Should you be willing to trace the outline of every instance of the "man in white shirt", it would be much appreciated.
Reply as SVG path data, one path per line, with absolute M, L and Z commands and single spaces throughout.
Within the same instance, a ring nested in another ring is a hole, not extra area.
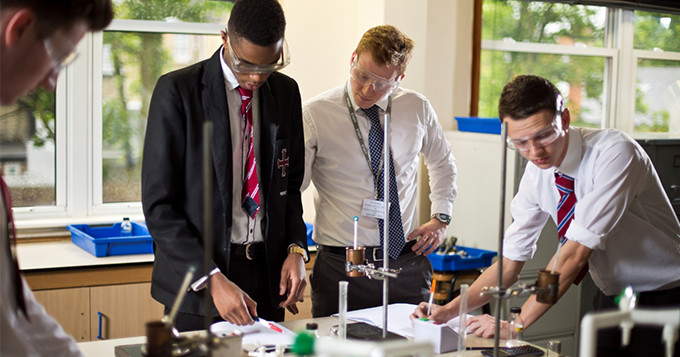
M 423 95 L 397 86 L 404 76 L 414 42 L 393 26 L 384 25 L 372 28 L 364 34 L 351 58 L 350 77 L 347 83 L 312 98 L 303 107 L 305 138 L 305 176 L 303 190 L 312 179 L 318 194 L 315 198 L 316 217 L 313 237 L 319 245 L 319 252 L 311 275 L 313 316 L 326 316 L 337 312 L 338 281 L 349 280 L 348 306 L 350 310 L 379 305 L 382 301 L 382 282 L 361 277 L 347 278 L 345 270 L 345 247 L 353 245 L 353 217 L 358 217 L 357 244 L 366 248 L 367 262 L 381 267 L 387 254 L 382 251 L 382 222 L 380 205 L 383 198 L 382 134 L 385 115 L 390 115 L 389 128 L 391 137 L 390 202 L 390 257 L 389 268 L 402 269 L 397 279 L 390 279 L 389 302 L 418 302 L 428 296 L 432 273 L 431 264 L 425 256 L 438 247 L 451 220 L 450 214 L 456 194 L 456 169 L 450 147 L 431 105 Z M 417 174 L 421 153 L 429 172 L 433 218 L 422 225 L 418 224 L 416 212 Z
M 505 86 L 499 101 L 499 118 L 507 123 L 508 145 L 517 150 L 529 161 L 511 208 L 514 221 L 506 231 L 503 262 L 503 286 L 509 286 L 516 282 L 525 261 L 532 257 L 536 249 L 536 242 L 547 219 L 551 217 L 558 223 L 558 231 L 563 221 L 565 226 L 559 256 L 551 258 L 548 267 L 557 259 L 555 270 L 560 273 L 559 296 L 563 295 L 572 283 L 578 283 L 580 273 L 588 269 L 599 290 L 594 306 L 596 310 L 616 307 L 613 298 L 629 285 L 639 294 L 638 306 L 680 307 L 680 225 L 651 162 L 644 150 L 628 135 L 612 129 L 601 130 L 570 127 L 570 111 L 563 107 L 562 98 L 556 87 L 545 78 L 531 75 L 517 77 Z M 619 351 L 620 341 L 616 331 L 610 331 L 598 338 L 598 356 L 662 356 L 661 329 L 635 327 L 630 346 Z M 469 288 L 469 310 L 488 302 L 490 297 L 478 295 L 482 287 L 496 285 L 497 267 L 495 263 Z M 521 309 L 525 328 L 533 323 L 553 305 L 536 302 L 536 296 L 531 296 Z M 429 319 L 445 321 L 458 315 L 459 298 L 443 306 L 433 306 Z M 469 325 L 479 336 L 490 337 L 494 332 L 493 317 L 485 315 L 471 319 Z M 566 205 L 570 194 L 575 194 L 571 219 L 562 220 L 560 205 Z M 567 187 L 561 179 L 566 176 L 573 182 L 564 200 L 555 184 L 560 183 L 560 189 Z M 422 302 L 412 317 L 425 317 L 428 305 Z M 501 329 L 501 338 L 505 338 L 505 329 Z
M 75 58 L 76 45 L 88 31 L 99 31 L 105 28 L 114 17 L 110 0 L 57 2 L 49 0 L 0 0 L 0 104 L 8 106 L 27 93 L 41 87 L 50 90 L 54 89 L 59 72 Z M 14 228 L 9 188 L 0 176 L 0 356 L 82 356 L 74 341 L 35 299 L 33 294 L 20 274 L 16 258 L 14 242 L 16 235 Z

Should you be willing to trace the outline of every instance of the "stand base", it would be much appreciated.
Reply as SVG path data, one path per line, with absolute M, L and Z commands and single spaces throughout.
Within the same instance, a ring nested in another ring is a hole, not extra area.
M 347 323 L 347 339 L 359 340 L 368 341 L 379 341 L 400 340 L 404 340 L 408 339 L 405 337 L 389 331 L 387 331 L 387 336 L 383 338 L 382 334 L 383 332 L 382 328 L 376 327 L 376 326 L 361 322 L 355 323 Z

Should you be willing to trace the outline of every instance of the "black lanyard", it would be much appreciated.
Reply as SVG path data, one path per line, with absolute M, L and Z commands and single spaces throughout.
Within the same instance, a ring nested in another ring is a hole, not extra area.
M 377 182 L 383 168 L 384 150 L 384 144 L 382 150 L 381 159 L 379 167 L 378 172 L 374 172 L 372 167 L 370 158 L 368 150 L 364 142 L 363 136 L 358 125 L 358 121 L 349 96 L 348 91 L 345 85 L 344 92 L 344 96 L 347 107 L 351 120 L 353 124 L 355 133 L 357 137 L 361 148 L 368 166 L 374 177 L 374 191 L 377 198 Z M 390 95 L 388 98 L 388 104 L 386 110 L 386 116 L 391 116 L 391 108 L 392 100 Z M 383 142 L 386 140 L 383 138 Z

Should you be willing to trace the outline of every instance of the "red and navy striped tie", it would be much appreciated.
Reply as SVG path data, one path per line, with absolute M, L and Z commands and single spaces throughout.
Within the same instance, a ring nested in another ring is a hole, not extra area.
M 558 230 L 558 237 L 561 245 L 568 241 L 565 235 L 574 216 L 575 206 L 577 201 L 574 191 L 574 178 L 571 177 L 562 173 L 555 172 L 555 183 L 560 195 L 560 199 L 557 206 Z M 588 264 L 586 264 L 573 282 L 576 285 L 580 283 L 588 271 Z
M 245 139 L 248 144 L 247 157 L 244 169 L 243 185 L 242 190 L 242 207 L 249 217 L 254 218 L 260 206 L 259 189 L 255 156 L 254 151 L 253 136 L 252 113 L 251 109 L 252 105 L 251 101 L 253 92 L 250 90 L 238 87 L 242 102 L 241 105 L 241 113 L 245 123 L 245 128 L 244 133 Z

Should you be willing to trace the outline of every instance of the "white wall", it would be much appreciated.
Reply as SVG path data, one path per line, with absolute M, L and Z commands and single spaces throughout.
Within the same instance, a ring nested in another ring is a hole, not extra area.
M 288 21 L 286 34 L 291 53 L 291 65 L 282 71 L 299 81 L 303 102 L 321 92 L 341 84 L 348 79 L 351 54 L 365 31 L 374 26 L 385 24 L 393 24 L 416 42 L 412 59 L 401 86 L 421 92 L 431 101 L 445 130 L 454 130 L 454 116 L 467 116 L 469 108 L 472 35 L 473 0 L 281 0 Z M 308 189 L 303 195 L 304 217 L 309 223 L 314 221 L 312 190 Z M 426 186 L 422 191 L 421 205 L 430 211 L 426 197 L 429 192 Z

